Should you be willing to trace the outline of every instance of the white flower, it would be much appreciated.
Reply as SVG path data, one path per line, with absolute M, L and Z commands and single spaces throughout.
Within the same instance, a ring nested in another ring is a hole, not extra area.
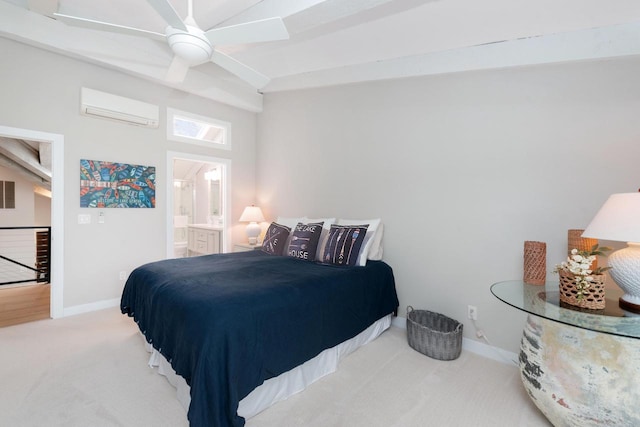
M 595 271 L 591 270 L 591 266 L 597 255 L 601 255 L 606 251 L 612 250 L 609 248 L 598 248 L 597 244 L 589 251 L 578 251 L 578 249 L 572 249 L 566 261 L 556 265 L 554 272 L 566 271 L 574 275 L 575 284 L 578 300 L 591 293 L 587 290 L 591 287 L 591 283 L 596 279 L 591 274 L 601 274 L 610 267 L 598 267 Z
M 578 266 L 569 266 L 568 270 L 572 273 L 576 275 L 580 275 L 582 271 L 580 267 Z

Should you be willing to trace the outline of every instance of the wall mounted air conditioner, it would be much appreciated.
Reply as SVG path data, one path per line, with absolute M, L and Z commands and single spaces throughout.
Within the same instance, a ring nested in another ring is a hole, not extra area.
M 113 120 L 134 125 L 153 128 L 157 128 L 159 121 L 159 107 L 155 105 L 83 87 L 81 89 L 81 114 L 89 116 Z

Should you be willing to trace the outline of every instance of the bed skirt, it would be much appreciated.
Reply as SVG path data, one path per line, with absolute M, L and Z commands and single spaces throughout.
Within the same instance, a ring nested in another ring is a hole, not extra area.
M 276 377 L 269 379 L 239 402 L 238 414 L 246 419 L 251 418 L 277 402 L 285 399 L 303 390 L 312 383 L 325 376 L 336 371 L 339 364 L 342 359 L 360 347 L 372 341 L 391 326 L 391 315 L 387 315 L 374 323 L 362 332 L 353 338 L 324 351 L 312 359 Z M 156 368 L 158 373 L 165 376 L 169 382 L 176 388 L 178 400 L 187 412 L 190 404 L 190 389 L 184 378 L 176 374 L 166 359 L 149 344 L 145 341 L 145 349 L 151 353 L 149 366 Z

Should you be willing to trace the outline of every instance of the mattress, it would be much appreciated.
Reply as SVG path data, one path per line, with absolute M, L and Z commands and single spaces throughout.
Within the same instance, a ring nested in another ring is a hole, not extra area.
M 246 419 L 253 417 L 274 404 L 302 391 L 317 380 L 336 371 L 341 361 L 352 352 L 374 340 L 391 326 L 391 315 L 387 315 L 374 323 L 355 337 L 322 352 L 310 360 L 276 377 L 269 379 L 255 389 L 239 403 L 238 414 Z M 190 389 L 184 378 L 176 374 L 167 360 L 145 340 L 145 347 L 150 354 L 149 366 L 157 369 L 157 373 L 166 377 L 169 383 L 176 388 L 176 398 L 187 412 L 190 404 Z

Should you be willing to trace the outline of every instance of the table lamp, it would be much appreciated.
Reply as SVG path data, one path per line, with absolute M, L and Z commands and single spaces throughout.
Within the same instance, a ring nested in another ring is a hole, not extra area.
M 608 257 L 608 264 L 611 268 L 610 275 L 619 287 L 624 291 L 624 295 L 618 300 L 621 308 L 635 312 L 640 312 L 640 193 L 621 193 L 611 195 L 582 234 L 583 237 L 587 237 L 606 240 L 627 242 L 627 247 L 611 253 Z
M 250 245 L 257 245 L 257 238 L 261 231 L 261 226 L 257 223 L 266 221 L 260 208 L 253 205 L 246 207 L 243 212 L 239 220 L 241 222 L 249 222 L 246 228 L 246 231 Z

